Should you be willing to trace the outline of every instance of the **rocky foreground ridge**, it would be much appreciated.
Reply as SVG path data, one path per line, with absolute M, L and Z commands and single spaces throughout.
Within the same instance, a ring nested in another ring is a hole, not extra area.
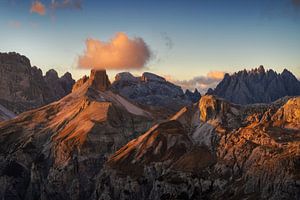
M 88 81 L 75 91 L 58 101 L 37 109 L 25 112 L 11 120 L 0 122 L 0 199 L 90 199 L 95 190 L 95 177 L 101 170 L 108 156 L 114 152 L 127 142 L 146 130 L 152 125 L 153 119 L 151 114 L 136 106 L 120 96 L 106 90 L 100 91 L 107 86 L 103 81 L 106 76 L 105 72 L 92 71 L 91 75 Z
M 11 120 L 0 122 L 0 199 L 218 199 L 222 198 L 231 199 L 260 199 L 299 199 L 300 159 L 300 97 L 285 98 L 271 104 L 244 106 L 236 105 L 210 95 L 203 96 L 199 102 L 183 108 L 168 120 L 156 123 L 153 113 L 145 110 L 117 94 L 110 91 L 105 72 L 93 71 L 87 80 L 70 94 L 58 101 L 38 109 L 26 112 Z
M 67 72 L 62 77 L 58 77 L 57 72 L 53 69 L 48 71 L 44 77 L 40 69 L 34 66 L 32 67 L 28 58 L 19 54 L 13 52 L 11 53 L 0 53 L 0 104 L 9 110 L 17 114 L 32 109 L 42 106 L 57 100 L 70 93 L 73 85 L 75 82 L 72 78 L 71 74 Z
M 278 73 L 272 70 L 265 70 L 263 66 L 248 71 L 246 70 L 240 71 L 233 74 L 232 75 L 226 74 L 221 82 L 217 86 L 214 90 L 209 89 L 207 93 L 215 95 L 234 103 L 241 104 L 266 103 L 270 103 L 280 98 L 287 96 L 295 96 L 300 95 L 300 82 L 291 72 L 286 69 L 283 70 L 282 73 Z
M 208 95 L 202 97 L 200 102 L 190 107 L 184 108 L 168 121 L 157 124 L 139 137 L 129 142 L 110 157 L 106 164 L 105 170 L 97 177 L 98 184 L 95 195 L 95 199 L 229 199 L 300 199 L 300 97 L 294 98 L 285 98 L 271 104 L 247 106 L 239 106 L 213 96 Z
M 14 118 L 16 116 L 15 113 L 12 112 L 6 108 L 4 106 L 0 105 L 0 121 L 8 120 Z

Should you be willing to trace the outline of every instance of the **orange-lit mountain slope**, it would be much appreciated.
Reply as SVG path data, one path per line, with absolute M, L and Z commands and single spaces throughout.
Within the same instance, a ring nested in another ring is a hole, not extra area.
M 300 195 L 299 191 L 300 181 L 300 97 L 286 98 L 270 104 L 259 104 L 248 106 L 235 105 L 213 96 L 203 96 L 198 104 L 184 108 L 168 121 L 154 126 L 141 136 L 131 141 L 112 155 L 106 164 L 106 172 L 101 175 L 100 182 L 105 180 L 106 188 L 98 184 L 99 198 L 108 196 L 113 199 L 125 199 L 129 197 L 133 199 L 218 199 L 222 198 L 231 199 L 298 199 Z
M 107 90 L 109 82 L 102 81 L 107 79 L 106 73 L 93 71 L 88 81 L 83 84 L 69 95 L 58 101 L 38 109 L 26 112 L 11 120 L 0 123 L 0 184 L 0 196 L 4 198 L 9 197 L 16 199 L 76 199 L 88 197 L 92 194 L 94 176 L 100 171 L 107 156 L 119 148 L 131 139 L 151 126 L 153 119 L 151 114 L 134 105 L 120 96 Z

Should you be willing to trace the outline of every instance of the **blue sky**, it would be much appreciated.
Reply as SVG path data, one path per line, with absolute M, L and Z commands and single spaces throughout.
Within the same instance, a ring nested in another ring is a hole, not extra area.
M 69 70 L 77 80 L 84 74 L 88 74 L 88 70 L 77 69 L 77 57 L 82 54 L 85 48 L 85 39 L 90 38 L 106 41 L 113 37 L 118 32 L 124 32 L 130 37 L 141 37 L 148 44 L 155 55 L 145 68 L 132 73 L 139 74 L 143 71 L 150 71 L 162 75 L 167 75 L 177 80 L 191 79 L 196 76 L 204 76 L 211 71 L 220 71 L 233 72 L 240 69 L 257 67 L 261 64 L 268 68 L 272 68 L 280 72 L 283 68 L 287 68 L 300 78 L 300 0 L 262 0 L 244 1 L 230 0 L 226 1 L 218 0 L 165 0 L 161 1 L 149 0 L 120 0 L 100 1 L 82 0 L 80 9 L 71 6 L 54 9 L 50 8 L 51 0 L 39 0 L 46 8 L 45 16 L 29 12 L 33 1 L 29 0 L 2 0 L 0 4 L 0 48 L 0 52 L 15 51 L 25 55 L 30 58 L 32 64 L 41 68 L 44 72 L 52 67 L 62 74 Z M 109 71 L 110 77 L 119 71 Z

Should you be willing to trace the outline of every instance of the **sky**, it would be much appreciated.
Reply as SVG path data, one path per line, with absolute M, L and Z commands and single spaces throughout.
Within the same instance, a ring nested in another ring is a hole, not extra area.
M 101 68 L 108 65 L 107 71 L 112 80 L 119 71 L 129 71 L 138 76 L 145 71 L 149 71 L 165 77 L 169 80 L 182 85 L 189 83 L 195 84 L 187 87 L 198 87 L 202 91 L 215 86 L 225 72 L 232 73 L 245 68 L 249 69 L 263 65 L 268 69 L 272 68 L 280 73 L 286 67 L 299 78 L 300 74 L 300 0 L 254 0 L 250 1 L 230 0 L 138 0 L 41 0 L 37 1 L 29 0 L 1 0 L 0 5 L 0 52 L 8 52 L 15 51 L 28 57 L 32 64 L 42 69 L 44 73 L 52 67 L 61 75 L 68 71 L 72 73 L 74 79 L 78 79 L 89 72 L 90 65 L 96 68 Z M 126 63 L 122 63 L 125 58 Z

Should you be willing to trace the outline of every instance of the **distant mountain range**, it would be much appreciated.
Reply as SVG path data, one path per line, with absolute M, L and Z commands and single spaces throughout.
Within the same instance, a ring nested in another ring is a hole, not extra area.
M 89 78 L 86 76 L 75 83 L 71 74 L 67 72 L 60 78 L 56 71 L 52 69 L 45 73 L 45 77 L 39 68 L 31 66 L 29 59 L 16 53 L 0 53 L 0 104 L 7 109 L 16 114 L 45 105 L 60 99 L 85 82 Z M 231 75 L 225 74 L 224 79 L 219 83 L 215 89 L 209 89 L 207 93 L 215 95 L 237 104 L 269 103 L 285 96 L 295 96 L 300 95 L 300 83 L 294 75 L 286 69 L 279 74 L 272 70 L 265 70 L 263 66 L 249 71 L 245 70 L 237 72 Z M 184 93 L 180 87 L 155 74 L 147 72 L 143 73 L 141 77 L 136 77 L 128 72 L 123 72 L 116 75 L 115 79 L 110 86 L 111 90 L 119 94 L 129 100 L 145 108 L 153 111 L 157 111 L 158 115 L 170 116 L 181 108 L 196 102 L 200 99 L 201 95 L 196 89 L 194 92 L 188 90 Z
M 127 73 L 119 73 L 111 84 L 105 70 L 92 70 L 89 76 L 84 76 L 75 83 L 69 73 L 60 78 L 54 70 L 49 70 L 44 77 L 41 70 L 31 66 L 27 58 L 16 53 L 1 54 L 0 65 L 0 199 L 47 199 L 56 200 L 87 199 L 91 200 L 108 199 L 134 200 L 147 199 L 159 200 L 168 199 L 300 199 L 299 189 L 300 185 L 300 97 L 282 97 L 297 94 L 298 83 L 294 76 L 285 69 L 280 75 L 271 70 L 266 72 L 263 67 L 249 71 L 243 71 L 230 75 L 226 75 L 217 88 L 208 93 L 218 93 L 222 98 L 215 95 L 201 95 L 197 90 L 183 92 L 181 88 L 152 73 L 144 73 L 139 78 Z M 244 102 L 275 101 L 271 103 L 248 104 Z M 232 98 L 233 103 L 224 98 Z M 222 86 L 226 92 L 221 91 Z
M 279 74 L 272 70 L 272 69 L 265 71 L 264 67 L 260 66 L 259 68 L 256 68 L 249 71 L 245 70 L 237 72 L 231 75 L 225 74 L 224 78 L 217 86 L 214 90 L 210 89 L 208 90 L 207 94 L 212 94 L 218 96 L 227 100 L 234 103 L 241 104 L 266 103 L 270 103 L 282 97 L 287 96 L 295 96 L 300 95 L 300 83 L 297 79 L 291 72 L 286 69 L 284 69 L 282 73 Z

